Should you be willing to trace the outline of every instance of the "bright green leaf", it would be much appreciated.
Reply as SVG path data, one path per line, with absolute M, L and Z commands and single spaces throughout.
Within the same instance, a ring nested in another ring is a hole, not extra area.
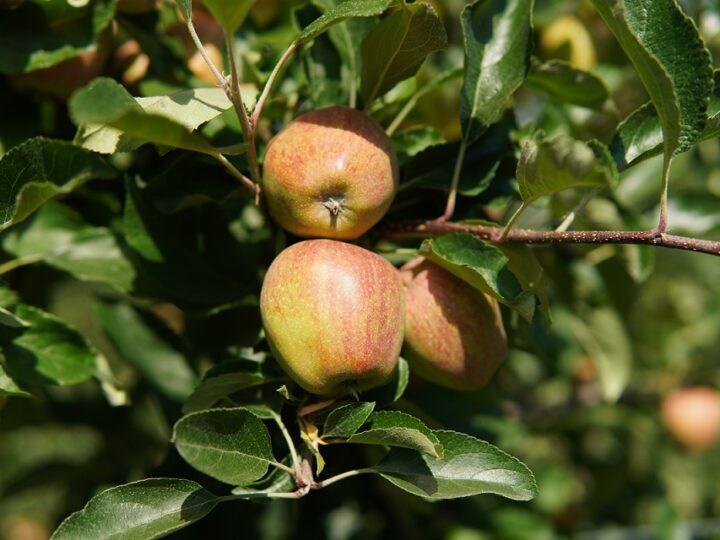
M 161 537 L 201 519 L 211 511 L 220 500 L 195 482 L 189 480 L 166 478 L 151 478 L 111 488 L 103 491 L 91 499 L 83 509 L 70 515 L 53 534 L 52 540 L 106 540 L 122 538 L 124 540 L 144 540 Z
M 322 438 L 347 438 L 354 434 L 366 421 L 376 406 L 374 402 L 356 402 L 337 407 L 330 412 L 325 420 L 322 433 Z
M 225 483 L 242 486 L 257 480 L 266 474 L 273 458 L 269 433 L 262 421 L 250 412 L 242 408 L 216 409 L 192 413 L 181 418 L 174 427 L 173 441 L 181 456 L 193 467 Z
M 532 320 L 535 306 L 534 295 L 528 291 L 524 291 L 521 283 L 511 269 L 510 259 L 496 246 L 483 241 L 470 234 L 462 233 L 425 240 L 420 249 L 420 254 L 454 274 L 476 288 L 488 294 L 502 303 L 514 309 L 528 321 Z
M 532 45 L 531 17 L 533 0 L 477 0 L 465 7 L 462 13 L 465 53 L 465 78 L 461 95 L 461 115 L 464 138 L 470 144 L 489 126 L 499 119 L 508 101 L 514 92 L 524 81 L 530 66 L 530 53 Z
M 379 15 L 392 5 L 397 4 L 399 0 L 345 0 L 326 12 L 302 30 L 295 42 L 301 44 L 313 39 L 325 32 L 329 27 L 344 20 L 357 17 L 370 17 Z
M 204 0 L 204 4 L 216 20 L 223 28 L 226 34 L 233 34 L 245 20 L 255 0 Z
M 488 493 L 500 495 L 515 500 L 529 500 L 537 495 L 537 487 L 531 471 L 518 460 L 490 444 L 465 434 L 448 431 L 433 431 L 445 450 L 441 459 L 410 450 L 394 448 L 373 470 L 378 473 L 398 487 L 418 496 L 434 499 L 448 499 Z
M 347 439 L 348 443 L 370 444 L 406 448 L 436 457 L 443 456 L 443 447 L 434 434 L 425 424 L 418 419 L 408 414 L 398 411 L 378 411 L 371 414 L 362 430 L 354 434 Z
M 431 7 L 425 4 L 418 3 L 404 6 L 385 18 L 367 34 L 362 44 L 362 93 L 367 104 L 390 89 L 397 83 L 414 75 L 428 54 L 447 48 L 447 36 L 443 25 Z

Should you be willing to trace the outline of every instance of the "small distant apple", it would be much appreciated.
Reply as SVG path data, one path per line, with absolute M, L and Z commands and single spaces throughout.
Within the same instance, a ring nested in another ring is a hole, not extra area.
M 347 240 L 358 238 L 379 221 L 386 213 L 396 193 L 398 185 L 398 168 L 397 159 L 389 139 L 382 128 L 362 112 L 346 107 L 335 106 L 303 114 L 281 131 L 269 144 L 264 160 L 263 187 L 270 214 L 283 228 L 301 237 L 321 237 Z
M 265 277 L 260 298 L 260 309 L 267 339 L 274 356 L 292 379 L 308 392 L 325 396 L 351 394 L 377 386 L 387 381 L 397 366 L 402 341 L 405 312 L 403 287 L 397 269 L 380 256 L 357 246 L 337 241 L 321 239 L 302 241 L 284 250 L 272 263 Z
M 714 446 L 720 437 L 720 392 L 713 388 L 701 386 L 680 388 L 667 396 L 662 402 L 661 413 L 663 423 L 666 428 L 677 441 L 686 448 L 693 451 L 702 451 Z
M 418 258 L 411 261 L 400 269 L 406 288 L 406 322 L 403 355 L 408 361 L 412 372 L 436 384 L 459 390 L 474 390 L 483 387 L 504 360 L 507 352 L 506 336 L 498 303 L 493 299 L 441 267 L 423 258 Z

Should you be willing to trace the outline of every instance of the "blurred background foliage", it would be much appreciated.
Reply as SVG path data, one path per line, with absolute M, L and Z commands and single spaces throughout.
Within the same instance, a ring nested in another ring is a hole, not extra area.
M 413 378 L 400 406 L 433 426 L 460 430 L 490 441 L 526 462 L 537 476 L 540 496 L 528 504 L 487 496 L 436 503 L 423 502 L 375 478 L 353 479 L 298 501 L 238 502 L 218 508 L 212 516 L 174 535 L 178 538 L 327 538 L 333 540 L 394 538 L 472 540 L 720 538 L 720 446 L 693 452 L 675 441 L 661 423 L 661 400 L 679 387 L 697 385 L 720 387 L 720 266 L 714 257 L 643 246 L 547 246 L 534 250 L 545 271 L 554 326 L 548 334 L 538 317 L 531 325 L 506 312 L 513 352 L 484 391 L 461 394 Z M 46 539 L 60 520 L 105 487 L 151 476 L 188 477 L 218 492 L 219 484 L 189 468 L 169 446 L 169 432 L 200 375 L 213 365 L 239 357 L 257 342 L 260 326 L 256 303 L 262 272 L 274 255 L 273 234 L 250 198 L 217 165 L 193 154 L 163 151 L 149 145 L 109 156 L 117 177 L 89 183 L 47 205 L 29 219 L 0 235 L 3 254 L 0 306 L 21 302 L 43 309 L 71 326 L 105 357 L 113 375 L 66 386 L 27 381 L 32 396 L 0 396 L 0 537 L 10 540 Z M 571 0 L 537 0 L 534 13 L 536 62 L 561 59 L 598 77 L 610 96 L 600 107 L 572 104 L 564 90 L 554 91 L 531 78 L 516 94 L 506 117 L 469 154 L 456 217 L 506 220 L 511 210 L 518 139 L 536 129 L 609 142 L 619 121 L 647 100 L 646 93 L 615 39 L 588 3 Z M 91 37 L 101 54 L 95 73 L 117 78 L 136 96 L 150 96 L 213 83 L 191 46 L 174 5 L 141 0 L 91 2 L 96 19 L 109 9 L 113 21 Z M 459 77 L 452 77 L 425 93 L 394 135 L 403 165 L 403 188 L 388 219 L 439 215 L 459 134 Z M 348 76 L 339 60 L 343 53 L 330 32 L 296 55 L 269 104 L 259 131 L 263 146 L 286 121 L 303 111 L 348 101 Z M 0 81 L 0 156 L 35 134 L 71 141 L 76 133 L 67 111 L 68 88 L 35 82 L 4 65 Z M 720 141 L 712 138 L 676 159 L 672 168 L 670 222 L 672 232 L 720 239 Z M 301 26 L 318 16 L 326 2 L 258 0 L 248 22 L 234 36 L 248 92 L 258 87 Z M 661 160 L 654 157 L 623 173 L 616 190 L 595 195 L 573 225 L 577 229 L 650 228 L 656 219 Z M 413 95 L 462 62 L 460 0 L 431 0 L 449 32 L 450 50 L 433 55 L 416 77 L 398 85 L 370 110 L 386 127 Z M 518 226 L 542 228 L 558 224 L 586 193 L 570 189 L 540 201 L 522 216 Z M 714 58 L 720 60 L 720 5 L 715 0 L 684 0 L 681 7 L 695 20 Z M 215 146 L 236 144 L 242 136 L 236 119 L 230 110 L 202 127 Z M 221 63 L 222 36 L 207 13 L 197 11 L 198 31 Z M 170 257 L 154 263 L 132 230 L 141 222 Z M 371 236 L 372 245 L 399 263 L 398 245 Z M 373 21 L 352 21 L 351 30 L 361 37 Z M 361 463 L 372 450 L 344 450 Z M 13 12 L 1 8 L 0 23 Z M 243 157 L 231 158 L 241 168 Z

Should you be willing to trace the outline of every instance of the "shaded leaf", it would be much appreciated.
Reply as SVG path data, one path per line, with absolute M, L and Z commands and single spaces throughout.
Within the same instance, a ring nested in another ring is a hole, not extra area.
M 623 49 L 632 62 L 651 98 L 664 132 L 664 152 L 667 157 L 686 151 L 695 143 L 705 126 L 707 105 L 713 88 L 713 75 L 711 58 L 692 20 L 684 14 L 675 0 L 659 0 L 651 2 L 632 2 L 625 0 L 592 0 L 593 4 L 618 40 Z
M 552 98 L 560 102 L 593 108 L 601 107 L 608 97 L 608 91 L 603 81 L 591 73 L 576 68 L 567 62 L 560 60 L 551 60 L 545 63 L 535 62 L 527 76 L 527 84 L 534 88 L 547 94 Z
M 22 389 L 8 374 L 2 361 L 0 361 L 0 396 L 9 396 L 30 397 L 30 393 Z
M 322 438 L 345 438 L 349 437 L 357 431 L 366 421 L 376 406 L 374 402 L 356 402 L 337 407 L 330 412 L 325 420 L 322 433 Z
M 617 179 L 617 171 L 606 147 L 597 141 L 586 143 L 581 142 L 564 135 L 559 135 L 551 138 L 539 140 L 527 139 L 523 145 L 517 167 L 517 178 L 521 195 L 525 205 L 543 196 L 572 187 L 591 186 L 607 187 L 615 184 Z
M 175 425 L 173 433 L 173 441 L 180 455 L 193 467 L 225 483 L 242 486 L 254 481 L 265 475 L 273 459 L 269 433 L 261 420 L 244 408 L 216 409 L 192 413 L 181 418 Z
M 395 150 L 402 157 L 411 157 L 416 155 L 430 147 L 444 144 L 445 140 L 441 133 L 435 128 L 430 126 L 415 126 L 408 129 L 394 133 L 391 138 L 392 143 Z M 443 184 L 447 184 L 446 180 Z
M 204 4 L 216 20 L 223 28 L 226 34 L 233 34 L 240 26 L 246 18 L 251 8 L 256 0 L 204 0 Z
M 447 48 L 447 37 L 443 24 L 429 5 L 420 3 L 406 5 L 389 15 L 367 34 L 361 46 L 362 58 L 362 93 L 367 104 L 390 89 L 397 83 L 414 75 L 428 54 Z
M 12 376 L 20 381 L 35 384 L 46 384 L 69 385 L 81 383 L 91 378 L 96 372 L 98 354 L 84 338 L 74 329 L 57 317 L 34 307 L 20 304 L 16 309 L 15 314 L 31 326 L 5 347 L 6 365 Z
M 193 391 L 197 381 L 197 377 L 182 354 L 172 348 L 147 326 L 137 311 L 125 303 L 105 301 L 96 301 L 95 310 L 102 329 L 125 360 L 135 367 L 153 386 L 169 397 L 178 401 L 184 401 Z
M 610 146 L 611 151 L 617 165 L 618 169 L 622 170 L 643 159 L 662 153 L 663 145 L 663 134 L 657 114 L 650 101 L 634 111 L 619 124 Z
M 420 254 L 444 268 L 476 288 L 488 294 L 502 303 L 514 309 L 528 321 L 532 320 L 535 306 L 534 294 L 524 290 L 520 282 L 511 269 L 509 258 L 497 247 L 467 233 L 462 233 L 425 240 L 420 249 Z
M 448 499 L 490 493 L 516 500 L 529 500 L 537 495 L 537 488 L 534 477 L 528 468 L 518 460 L 490 444 L 465 434 L 448 431 L 433 431 L 444 448 L 443 457 L 439 459 L 410 450 L 394 448 L 373 470 L 378 473 L 398 487 L 418 496 L 434 499 Z
M 362 430 L 349 437 L 346 442 L 351 443 L 368 444 L 407 448 L 436 457 L 443 455 L 443 447 L 434 434 L 425 424 L 418 419 L 408 414 L 398 411 L 378 411 L 371 414 L 367 423 Z
M 400 399 L 404 393 L 409 381 L 409 374 L 410 372 L 408 362 L 403 358 L 399 356 L 397 366 L 392 376 L 388 382 L 381 386 L 365 392 L 362 395 L 365 401 L 371 401 L 376 403 L 378 407 L 387 405 Z
M 68 142 L 37 137 L 15 147 L 0 158 L 0 208 L 0 231 L 26 218 L 46 202 L 57 195 L 69 193 L 84 183 L 95 178 L 111 178 L 116 175 L 115 171 L 101 158 Z
M 197 483 L 189 480 L 165 478 L 151 478 L 107 489 L 91 499 L 83 509 L 70 515 L 58 528 L 51 537 L 54 540 L 101 540 L 115 538 L 126 540 L 145 540 L 160 537 L 191 524 L 208 514 L 220 500 Z
M 461 117 L 465 141 L 471 143 L 489 126 L 499 119 L 510 97 L 525 79 L 530 66 L 530 53 L 532 45 L 531 15 L 533 4 L 532 0 L 478 0 L 464 7 L 462 14 L 465 54 L 465 76 L 461 96 Z
M 108 27 L 114 16 L 115 8 L 115 0 L 95 0 L 82 7 L 73 6 L 65 0 L 48 0 L 41 2 L 26 2 L 13 10 L 3 9 L 0 21 L 0 73 L 22 73 L 48 67 L 93 49 L 104 29 Z

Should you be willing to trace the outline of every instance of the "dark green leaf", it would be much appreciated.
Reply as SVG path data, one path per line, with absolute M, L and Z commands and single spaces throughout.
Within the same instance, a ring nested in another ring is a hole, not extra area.
M 2 361 L 0 361 L 0 396 L 12 396 L 29 397 L 31 394 L 22 389 L 8 374 Z
M 68 385 L 81 383 L 92 377 L 96 372 L 98 354 L 78 332 L 57 317 L 31 306 L 19 305 L 14 313 L 31 326 L 5 348 L 6 365 L 13 378 L 34 384 L 49 384 Z
M 263 364 L 256 361 L 243 359 L 224 362 L 208 370 L 203 377 L 202 381 L 194 390 L 183 406 L 183 412 L 187 413 L 208 408 L 212 406 L 223 398 L 243 389 L 278 380 L 263 372 Z
M 379 445 L 406 448 L 436 457 L 443 456 L 443 447 L 434 434 L 425 424 L 418 419 L 408 414 L 398 411 L 378 411 L 371 414 L 367 423 L 362 430 L 349 437 L 346 442 L 353 443 Z
M 564 135 L 560 135 L 547 139 L 539 140 L 527 139 L 523 145 L 517 167 L 517 178 L 521 195 L 526 205 L 540 197 L 572 187 L 607 187 L 615 184 L 617 177 L 617 171 L 606 147 L 597 141 L 586 143 L 581 142 Z
M 387 405 L 400 399 L 404 393 L 409 381 L 409 374 L 410 372 L 408 363 L 404 358 L 399 357 L 397 367 L 389 381 L 381 386 L 363 393 L 362 396 L 365 401 L 371 401 L 376 403 L 378 407 Z
M 658 0 L 651 2 L 641 2 L 622 0 L 592 0 L 593 4 L 616 37 L 623 49 L 634 65 L 653 102 L 663 128 L 665 155 L 669 157 L 688 150 L 699 137 L 705 125 L 708 102 L 713 89 L 713 75 L 711 58 L 692 20 L 684 14 L 675 0 Z
M 425 240 L 420 249 L 420 254 L 446 269 L 476 288 L 488 294 L 502 303 L 516 310 L 528 321 L 532 320 L 535 304 L 534 295 L 530 292 L 524 291 L 522 285 L 511 269 L 510 260 L 498 247 L 485 242 L 470 234 L 463 233 Z
M 3 432 L 0 448 L 0 491 L 34 471 L 53 465 L 79 466 L 88 463 L 100 453 L 103 445 L 102 438 L 98 432 L 90 427 L 81 425 L 41 424 L 41 425 L 22 427 Z
M 65 0 L 47 0 L 42 2 L 26 2 L 14 10 L 3 9 L 0 21 L 0 73 L 22 73 L 48 67 L 91 50 L 95 47 L 103 30 L 107 28 L 114 16 L 115 0 L 95 0 L 82 7 L 73 6 Z
M 324 423 L 322 434 L 322 438 L 347 438 L 354 434 L 366 421 L 376 406 L 374 402 L 355 402 L 335 408 L 328 415 Z
M 403 157 L 412 157 L 432 146 L 444 144 L 445 140 L 438 130 L 430 126 L 415 126 L 405 130 L 394 133 L 391 138 L 393 146 L 398 154 Z
M 30 218 L 7 232 L 2 237 L 2 247 L 15 257 L 40 256 L 42 262 L 68 273 L 81 280 L 106 283 L 123 292 L 132 291 L 137 277 L 134 267 L 121 248 L 113 234 L 106 228 L 91 226 L 66 206 L 56 201 L 49 201 Z
M 181 418 L 174 427 L 173 441 L 181 456 L 193 467 L 223 482 L 235 485 L 246 485 L 264 476 L 268 470 L 269 464 L 274 461 L 272 453 L 269 433 L 261 420 L 244 408 L 216 409 L 192 413 Z
M 160 114 L 146 112 L 120 84 L 108 78 L 99 78 L 74 94 L 68 103 L 71 117 L 77 126 L 91 126 L 100 125 L 112 127 L 129 136 L 142 141 L 214 155 L 216 152 L 208 142 L 199 135 L 193 133 L 183 124 Z M 99 145 L 104 148 L 108 145 L 106 140 Z
M 191 18 L 192 10 L 192 0 L 176 0 L 176 4 L 177 4 L 186 21 Z
M 414 75 L 428 54 L 447 48 L 447 36 L 443 25 L 431 7 L 425 4 L 417 3 L 406 5 L 389 15 L 367 34 L 362 44 L 362 93 L 367 104 L 390 89 L 397 83 Z
M 154 386 L 167 396 L 178 401 L 183 401 L 192 393 L 197 382 L 197 378 L 182 354 L 172 348 L 147 326 L 137 311 L 126 303 L 98 301 L 95 307 L 99 321 L 104 331 L 125 360 L 131 364 Z
M 663 134 L 657 114 L 650 101 L 634 111 L 619 124 L 610 147 L 618 169 L 622 170 L 643 159 L 662 153 L 663 141 Z
M 302 30 L 295 42 L 299 44 L 306 42 L 315 38 L 324 32 L 331 26 L 344 20 L 357 17 L 370 17 L 382 14 L 389 6 L 398 3 L 398 0 L 345 0 L 326 12 Z
M 527 84 L 547 94 L 552 98 L 560 102 L 593 108 L 601 107 L 608 97 L 608 92 L 603 81 L 591 73 L 575 68 L 567 62 L 560 60 L 551 60 L 544 63 L 534 63 L 527 77 Z
M 0 206 L 0 231 L 26 218 L 51 198 L 59 194 L 69 193 L 92 178 L 111 178 L 116 175 L 115 171 L 105 163 L 103 159 L 68 142 L 39 138 L 33 138 L 14 148 L 0 158 L 0 198 L 3 202 Z
M 531 15 L 533 0 L 478 0 L 465 7 L 462 13 L 465 53 L 465 77 L 461 97 L 461 116 L 465 141 L 472 142 L 489 126 L 499 119 L 508 101 L 514 92 L 524 81 L 530 66 L 530 54 L 532 43 Z
M 223 28 L 226 34 L 231 35 L 239 28 L 246 18 L 255 0 L 204 0 L 204 4 L 216 20 Z
M 106 540 L 122 538 L 124 540 L 147 540 L 161 537 L 201 519 L 211 511 L 220 500 L 197 483 L 189 480 L 166 478 L 151 478 L 107 489 L 91 499 L 84 508 L 68 517 L 53 534 L 52 540 Z
M 393 449 L 373 470 L 397 486 L 413 494 L 432 499 L 448 499 L 488 493 L 496 494 L 516 500 L 529 500 L 537 495 L 537 487 L 533 476 L 529 469 L 517 459 L 507 454 L 490 444 L 465 434 L 448 431 L 433 431 L 445 450 L 441 459 L 437 459 L 428 455 L 405 449 Z

